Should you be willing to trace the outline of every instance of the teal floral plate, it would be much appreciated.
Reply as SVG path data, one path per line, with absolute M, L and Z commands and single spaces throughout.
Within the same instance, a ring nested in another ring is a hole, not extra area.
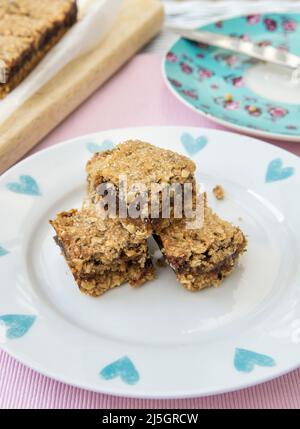
M 169 50 L 164 59 L 163 68 L 166 81 L 169 87 L 178 98 L 186 104 L 200 113 L 224 125 L 243 132 L 270 138 L 291 141 L 300 141 L 300 83 L 292 80 L 290 72 L 282 67 L 266 64 L 241 54 L 199 43 L 192 42 L 185 39 L 179 39 Z M 266 46 L 271 45 L 283 51 L 287 51 L 300 56 L 300 14 L 281 14 L 270 13 L 262 15 L 252 15 L 237 17 L 209 24 L 200 29 L 255 42 L 259 46 Z

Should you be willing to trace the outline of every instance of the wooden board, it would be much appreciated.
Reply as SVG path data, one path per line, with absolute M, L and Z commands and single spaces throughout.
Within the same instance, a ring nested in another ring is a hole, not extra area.
M 162 4 L 157 0 L 124 0 L 124 4 L 118 17 L 110 32 L 97 48 L 69 64 L 20 108 L 5 122 L 0 127 L 0 174 L 17 161 L 32 148 L 111 76 L 131 57 L 144 45 L 156 35 L 162 26 L 164 16 Z

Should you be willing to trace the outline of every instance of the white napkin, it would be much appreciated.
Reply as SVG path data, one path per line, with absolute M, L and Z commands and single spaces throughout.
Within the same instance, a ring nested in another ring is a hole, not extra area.
M 67 33 L 61 40 L 46 56 L 24 81 L 3 100 L 0 101 L 0 123 L 9 117 L 13 112 L 52 78 L 67 64 L 79 56 L 87 52 L 97 45 L 108 31 L 114 20 L 121 4 L 123 0 L 78 0 L 79 12 L 79 20 Z
M 300 11 L 300 1 L 276 0 L 223 0 L 219 1 L 203 0 L 188 0 L 184 1 L 168 0 L 162 0 L 165 8 L 168 24 L 191 26 L 195 27 L 209 21 L 224 17 L 255 13 L 262 13 L 270 11 L 276 12 L 277 11 Z

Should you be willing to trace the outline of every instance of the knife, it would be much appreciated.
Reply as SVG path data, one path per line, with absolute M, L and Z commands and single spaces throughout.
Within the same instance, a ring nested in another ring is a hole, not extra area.
M 168 29 L 186 39 L 197 42 L 203 43 L 248 55 L 248 56 L 270 63 L 286 67 L 294 71 L 298 75 L 300 76 L 300 57 L 285 51 L 277 49 L 271 46 L 260 46 L 252 42 L 237 38 L 210 32 L 183 28 L 171 26 L 168 26 Z

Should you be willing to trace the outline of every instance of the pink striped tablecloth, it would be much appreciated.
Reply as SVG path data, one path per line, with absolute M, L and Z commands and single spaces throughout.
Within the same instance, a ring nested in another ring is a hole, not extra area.
M 128 408 L 255 408 L 300 408 L 300 369 L 272 381 L 255 387 L 236 392 L 208 397 L 182 400 L 143 400 L 120 398 L 90 392 L 59 383 L 35 372 L 19 363 L 4 352 L 0 352 L 0 408 L 97 408 L 101 409 Z M 210 128 L 222 128 L 185 107 L 166 88 L 161 75 L 161 58 L 156 55 L 138 55 L 102 88 L 98 91 L 44 140 L 40 144 L 34 151 L 37 151 L 70 138 L 85 134 L 113 128 L 149 125 L 175 125 L 198 126 Z M 300 156 L 300 142 L 298 143 L 275 143 L 278 145 Z

